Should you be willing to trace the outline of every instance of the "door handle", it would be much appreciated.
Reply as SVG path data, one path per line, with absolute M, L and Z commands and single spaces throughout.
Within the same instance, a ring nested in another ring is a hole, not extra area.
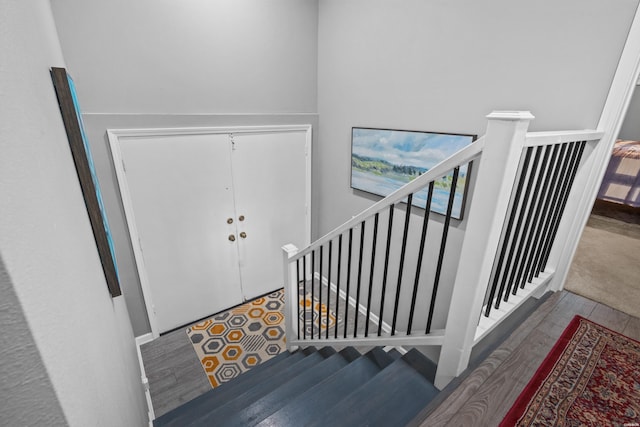
M 240 220 L 238 221 L 244 221 L 245 217 L 244 215 L 240 215 L 238 219 Z
M 228 240 L 233 242 L 234 241 L 236 240 L 235 236 L 232 234 L 228 236 Z
M 229 224 L 232 224 L 233 223 L 233 219 L 232 218 L 229 218 L 225 221 Z
M 240 237 L 244 239 L 245 237 L 246 239 L 247 235 L 245 232 L 241 232 L 239 235 Z

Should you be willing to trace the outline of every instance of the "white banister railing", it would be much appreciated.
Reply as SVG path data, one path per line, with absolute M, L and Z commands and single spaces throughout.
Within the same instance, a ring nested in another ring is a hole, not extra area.
M 427 187 L 429 183 L 446 175 L 454 168 L 470 162 L 478 157 L 482 151 L 484 146 L 484 137 L 480 137 L 474 142 L 468 146 L 463 148 L 438 164 L 420 176 L 396 190 L 381 200 L 350 219 L 314 242 L 309 246 L 298 252 L 296 258 L 300 258 L 308 254 L 315 248 L 327 243 L 346 231 L 358 225 L 363 221 L 371 217 L 376 213 L 382 211 L 391 205 L 402 201 L 407 198 L 409 194 L 413 194 Z
M 473 198 L 470 208 L 468 221 L 449 308 L 444 342 L 440 355 L 435 383 L 436 387 L 443 387 L 465 369 L 469 360 L 488 282 L 508 208 L 511 191 L 517 174 L 519 161 L 529 123 L 534 117 L 530 112 L 494 112 L 488 116 L 489 121 L 485 138 L 485 146 L 478 170 Z
M 485 148 L 476 180 L 476 189 L 459 262 L 436 379 L 436 386 L 444 386 L 467 367 L 473 346 L 530 297 L 538 297 L 551 287 L 554 269 L 553 262 L 548 262 L 551 247 L 556 240 L 563 241 L 563 237 L 558 238 L 557 233 L 587 141 L 598 141 L 603 133 L 591 130 L 547 132 L 525 132 L 532 117 L 529 113 L 493 113 L 489 117 Z M 485 316 L 479 316 L 485 308 Z M 494 285 L 488 292 L 490 282 Z
M 489 115 L 486 135 L 303 249 L 287 245 L 284 250 L 287 343 L 289 347 L 313 345 L 425 345 L 441 347 L 435 384 L 441 388 L 466 369 L 474 345 L 529 297 L 537 297 L 547 290 L 557 288 L 553 273 L 561 252 L 553 242 L 564 239 L 563 229 L 560 225 L 567 212 L 573 212 L 571 188 L 575 178 L 589 172 L 580 167 L 602 136 L 601 132 L 589 130 L 545 132 L 527 132 L 530 121 L 534 118 L 530 112 L 493 112 Z M 466 216 L 462 245 L 459 254 L 445 248 L 458 168 L 474 160 L 474 192 Z M 454 171 L 448 210 L 441 228 L 429 219 L 429 206 L 419 215 L 411 215 L 412 197 L 418 191 L 428 191 L 432 195 L 435 181 Z M 432 242 L 441 243 L 434 275 L 421 273 L 427 228 Z M 439 286 L 448 288 L 449 301 L 437 300 L 447 314 L 444 329 L 430 328 Z M 444 254 L 457 260 L 457 271 L 449 283 L 439 283 Z M 417 265 L 405 265 L 405 253 L 408 247 L 417 253 Z M 330 314 L 344 315 L 344 327 L 330 326 Z M 426 328 L 415 326 L 414 317 L 422 318 L 426 317 Z M 364 333 L 357 330 L 359 316 L 366 325 Z M 377 331 L 369 329 L 371 319 L 378 322 Z M 349 315 L 355 324 L 351 330 L 346 327 Z M 393 215 L 404 201 L 402 214 Z M 422 228 L 412 223 L 421 218 Z M 392 234 L 395 225 L 402 233 Z M 437 239 L 434 229 L 442 231 Z

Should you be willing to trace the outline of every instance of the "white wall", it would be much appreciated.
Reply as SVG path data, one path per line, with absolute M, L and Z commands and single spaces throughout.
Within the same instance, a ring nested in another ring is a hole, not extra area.
M 136 337 L 150 331 L 114 172 L 105 134 L 106 128 L 172 127 L 317 123 L 316 109 L 317 71 L 317 0 L 191 0 L 178 2 L 165 0 L 110 1 L 88 0 L 51 0 L 65 59 L 76 84 L 113 235 L 122 286 Z
M 317 0 L 188 0 L 184 1 L 164 0 L 51 0 L 64 53 L 77 84 L 78 93 L 85 113 L 283 113 L 316 112 Z
M 141 127 L 149 123 L 170 126 L 186 123 L 216 124 L 236 113 L 244 124 L 268 124 L 291 115 L 309 123 L 318 116 L 294 116 L 298 113 L 320 113 L 319 128 L 315 129 L 313 203 L 314 236 L 325 233 L 376 200 L 349 190 L 350 127 L 362 126 L 484 134 L 486 114 L 496 109 L 530 109 L 536 116 L 532 130 L 594 127 L 597 121 L 638 0 L 539 2 L 499 0 L 476 2 L 469 0 L 442 1 L 324 0 L 235 0 L 143 1 L 51 0 L 67 64 L 76 81 L 92 146 L 97 148 L 97 166 L 117 247 L 119 264 L 126 281 L 123 285 L 137 336 L 148 331 L 113 173 L 103 133 L 107 127 Z M 452 250 L 460 244 L 464 221 L 451 232 Z
M 0 424 L 4 425 L 37 426 L 42 425 L 55 426 L 64 425 L 66 421 L 61 407 L 28 326 L 20 304 L 14 291 L 13 284 L 0 258 L 0 322 L 2 329 L 0 336 L 0 394 L 4 398 L 0 409 Z
M 494 110 L 530 110 L 536 117 L 530 130 L 549 130 L 596 127 L 638 1 L 579 0 L 530 2 L 506 0 L 475 1 L 469 0 L 441 1 L 321 0 L 319 6 L 318 67 L 318 110 L 320 121 L 317 163 L 321 165 L 316 212 L 321 233 L 328 231 L 371 204 L 371 198 L 349 189 L 351 126 L 484 134 L 486 126 L 485 115 Z M 455 221 L 448 250 L 456 254 L 465 224 Z
M 618 137 L 621 139 L 630 140 L 640 140 L 640 91 L 637 85 L 633 95 Z
M 72 426 L 133 426 L 145 424 L 147 416 L 132 330 L 123 298 L 112 299 L 108 292 L 49 73 L 51 66 L 65 66 L 49 2 L 45 0 L 17 1 L 0 1 L 0 49 L 4 63 L 0 70 L 0 201 L 0 251 L 6 270 L 2 279 L 2 296 L 14 294 L 21 307 L 12 316 L 15 326 L 2 331 L 4 343 L 7 334 L 25 333 L 27 326 L 41 360 L 41 365 L 15 367 L 27 370 L 39 369 L 37 376 L 25 371 L 21 387 L 15 389 L 16 397 L 29 401 L 41 387 L 41 382 L 27 382 L 29 378 L 47 376 L 65 420 Z M 31 420 L 51 420 L 57 424 L 64 422 L 50 393 L 49 404 L 38 406 Z M 23 425 L 21 418 L 3 418 L 2 425 Z M 11 358 L 1 357 L 0 367 L 11 366 Z M 16 336 L 11 345 L 18 346 L 26 340 Z M 13 290 L 5 291 L 6 283 L 10 283 Z M 3 356 L 13 350 L 3 348 Z M 8 417 L 14 417 L 15 412 L 8 411 Z

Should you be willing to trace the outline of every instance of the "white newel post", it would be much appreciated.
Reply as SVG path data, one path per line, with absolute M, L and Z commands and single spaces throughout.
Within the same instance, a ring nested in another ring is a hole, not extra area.
M 515 181 L 524 142 L 529 123 L 534 117 L 530 112 L 510 111 L 495 111 L 489 115 L 484 147 L 479 166 L 465 234 L 448 314 L 444 340 L 439 359 L 435 380 L 435 386 L 441 389 L 468 367 L 468 364 L 476 330 L 501 233 L 506 216 L 512 189 Z
M 295 263 L 290 264 L 289 260 L 299 252 L 298 248 L 292 244 L 288 244 L 282 247 L 283 253 L 284 290 L 285 296 L 285 307 L 283 311 L 285 319 L 285 333 L 287 349 L 292 352 L 298 348 L 290 343 L 299 338 L 297 328 L 293 325 L 297 325 L 298 311 L 298 288 L 296 267 Z

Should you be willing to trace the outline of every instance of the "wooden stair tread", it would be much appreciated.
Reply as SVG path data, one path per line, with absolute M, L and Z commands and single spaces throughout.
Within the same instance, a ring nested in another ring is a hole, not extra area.
M 228 383 L 214 389 L 159 418 L 153 424 L 157 426 L 207 426 L 214 425 L 237 426 L 271 426 L 326 425 L 339 426 L 368 425 L 372 426 L 405 425 L 439 393 L 431 381 L 435 373 L 435 364 L 418 351 L 414 349 L 402 355 L 394 349 L 387 353 L 377 346 L 362 356 L 355 348 L 348 347 L 337 353 L 333 348 L 327 347 L 317 350 L 311 347 L 294 353 L 286 352 L 254 368 Z
M 305 353 L 301 352 L 289 353 L 291 352 L 284 352 L 271 359 L 255 367 L 231 381 L 223 384 L 195 398 L 181 406 L 161 416 L 154 421 L 154 425 L 160 427 L 170 426 L 179 424 L 173 424 L 176 419 L 180 419 L 181 424 L 182 418 L 187 413 L 197 412 L 202 408 L 212 405 L 211 401 L 223 402 L 231 399 L 235 397 L 234 390 L 238 389 L 248 382 L 255 381 L 260 381 L 260 375 L 267 377 L 305 357 Z M 263 372 L 268 372 L 265 374 L 260 374 Z
M 398 359 L 348 396 L 332 408 L 328 410 L 326 414 L 331 414 L 331 426 L 343 426 L 364 425 L 385 427 L 391 425 L 404 425 L 408 422 L 432 399 L 437 395 L 438 390 L 421 375 L 416 375 L 416 371 L 402 359 Z M 319 418 L 309 425 L 318 426 L 325 425 L 325 418 Z
M 296 376 L 318 364 L 325 359 L 319 352 L 314 352 L 288 368 L 282 371 L 277 375 L 270 376 L 267 380 L 254 385 L 246 390 L 241 394 L 212 410 L 210 410 L 203 414 L 192 424 L 196 426 L 200 425 L 205 426 L 213 425 L 211 420 L 216 420 L 216 417 L 224 418 L 235 412 L 240 411 L 251 403 L 259 399 Z
M 292 400 L 276 412 L 257 424 L 262 427 L 272 426 L 305 425 L 315 419 L 324 416 L 330 408 L 352 392 L 356 388 L 373 378 L 381 369 L 370 357 L 362 356 Z
M 298 375 L 275 389 L 261 398 L 251 403 L 239 412 L 233 413 L 231 416 L 223 418 L 219 416 L 214 420 L 226 426 L 235 426 L 242 427 L 255 425 L 268 416 L 272 414 L 286 404 L 288 401 L 297 396 L 343 367 L 349 364 L 340 354 L 334 354 L 306 371 Z

